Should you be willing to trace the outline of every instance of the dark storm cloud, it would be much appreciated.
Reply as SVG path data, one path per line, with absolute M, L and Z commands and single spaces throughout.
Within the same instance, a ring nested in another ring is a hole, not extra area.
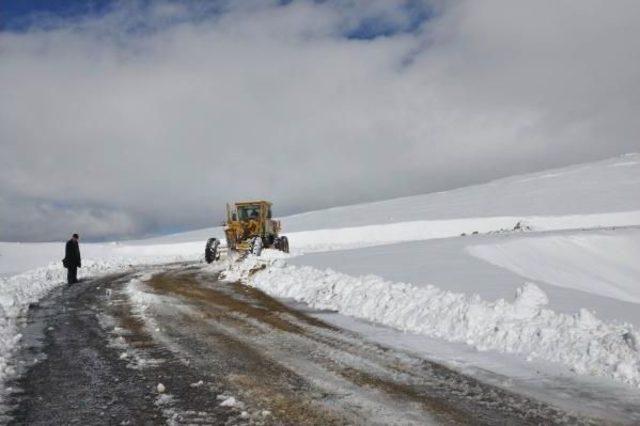
M 169 3 L 116 7 L 104 15 L 51 23 L 18 33 L 0 32 L 0 240 L 36 240 L 60 238 L 75 230 L 90 238 L 133 236 L 165 229 L 209 226 L 219 221 L 225 201 L 253 197 L 273 199 L 280 214 L 320 207 L 439 190 L 521 171 L 595 159 L 638 150 L 640 94 L 640 3 L 633 1 L 603 2 L 590 1 L 556 2 L 463 1 L 427 4 L 391 2 L 292 2 L 284 6 L 276 2 L 220 2 L 215 10 Z

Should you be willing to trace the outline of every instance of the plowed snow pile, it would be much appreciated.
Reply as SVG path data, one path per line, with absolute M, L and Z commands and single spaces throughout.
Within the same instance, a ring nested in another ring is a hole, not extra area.
M 433 286 L 418 287 L 407 283 L 389 282 L 375 276 L 353 277 L 327 269 L 323 271 L 310 267 L 289 266 L 282 260 L 275 260 L 267 268 L 251 274 L 248 283 L 272 295 L 306 303 L 314 308 L 334 310 L 344 314 L 390 326 L 402 330 L 475 346 L 479 350 L 494 350 L 502 352 L 523 354 L 530 359 L 540 359 L 564 364 L 579 373 L 607 377 L 638 387 L 640 383 L 640 354 L 637 346 L 640 336 L 630 324 L 604 323 L 584 308 L 574 315 L 557 313 L 544 307 L 548 302 L 547 295 L 533 283 L 526 283 L 519 288 L 512 302 L 501 299 L 491 302 L 482 300 L 479 296 L 445 291 Z M 248 259 L 228 278 L 249 277 L 246 271 L 255 270 L 259 261 L 255 259 Z

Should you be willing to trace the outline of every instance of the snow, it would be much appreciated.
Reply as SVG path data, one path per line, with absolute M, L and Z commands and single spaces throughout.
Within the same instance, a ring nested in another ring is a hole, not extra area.
M 235 397 L 231 396 L 223 400 L 220 404 L 220 406 L 225 407 L 234 407 L 239 404 L 238 403 Z
M 260 259 L 252 257 L 224 272 L 227 279 L 240 279 L 273 295 L 298 300 L 319 309 L 331 309 L 343 315 L 375 322 L 399 330 L 386 343 L 400 342 L 404 332 L 474 349 L 498 360 L 498 354 L 510 354 L 533 363 L 544 361 L 576 372 L 639 388 L 640 268 L 636 265 L 640 252 L 640 154 L 631 154 L 603 161 L 508 178 L 456 190 L 312 212 L 281 218 L 292 249 L 292 256 L 266 249 Z M 64 243 L 0 243 L 0 380 L 12 373 L 8 360 L 20 340 L 18 320 L 29 306 L 66 279 L 61 263 Z M 201 260 L 206 238 L 223 236 L 220 226 L 150 239 L 99 244 L 81 244 L 83 261 L 80 278 L 138 265 Z M 145 298 L 145 292 L 131 285 L 132 297 Z M 262 264 L 268 267 L 249 276 L 248 271 Z M 460 351 L 462 358 L 479 359 L 468 352 Z M 143 303 L 160 303 L 150 299 Z
M 601 161 L 524 175 L 515 176 L 449 191 L 315 211 L 283 218 L 283 226 L 287 233 L 320 229 L 349 227 L 413 221 L 463 219 L 484 217 L 567 216 L 577 216 L 617 212 L 640 211 L 640 154 L 635 153 Z
M 392 347 L 435 362 L 479 380 L 552 405 L 568 412 L 575 412 L 594 417 L 605 418 L 612 424 L 634 424 L 638 422 L 637 409 L 640 404 L 640 391 L 632 389 L 629 385 L 598 377 L 578 375 L 566 366 L 537 359 L 528 359 L 516 354 L 509 354 L 492 351 L 480 351 L 464 343 L 453 343 L 419 334 L 398 331 L 389 327 L 328 311 L 311 311 L 307 308 L 306 312 L 334 326 L 366 336 L 369 341 L 387 347 Z
M 640 211 L 600 213 L 599 214 L 543 217 L 539 216 L 497 217 L 489 217 L 443 220 L 417 221 L 346 228 L 326 229 L 289 233 L 289 239 L 295 253 L 306 252 L 329 251 L 389 244 L 407 241 L 415 241 L 454 237 L 464 234 L 469 235 L 475 233 L 504 232 L 511 231 L 519 225 L 530 231 L 544 231 L 633 226 L 640 223 Z
M 467 248 L 478 245 L 489 246 L 513 241 L 541 237 L 534 233 L 500 233 L 402 243 L 351 250 L 315 253 L 287 259 L 288 264 L 301 266 L 306 265 L 321 269 L 329 268 L 353 276 L 373 274 L 390 281 L 409 282 L 417 286 L 431 284 L 443 289 L 460 293 L 477 294 L 485 300 L 510 299 L 524 281 L 534 281 L 549 297 L 549 308 L 557 312 L 572 314 L 583 308 L 596 312 L 599 318 L 609 321 L 617 320 L 631 323 L 640 330 L 640 311 L 637 304 L 584 291 L 532 279 L 488 262 L 471 254 Z M 612 230 L 584 231 L 567 231 L 542 235 L 584 235 L 595 234 L 626 239 L 628 235 L 637 235 L 632 228 L 618 229 Z
M 512 240 L 490 245 L 475 245 L 468 248 L 469 253 L 495 265 L 505 268 L 527 278 L 548 283 L 634 303 L 640 303 L 640 229 L 631 229 L 620 235 L 595 233 L 575 235 L 553 235 Z
M 251 257 L 237 267 L 247 277 L 251 275 L 249 283 L 270 294 L 303 302 L 314 308 L 332 310 L 351 316 L 390 326 L 397 329 L 455 342 L 463 342 L 480 350 L 495 350 L 501 352 L 522 354 L 532 359 L 537 358 L 570 366 L 579 373 L 606 377 L 640 387 L 640 354 L 634 344 L 640 337 L 631 324 L 605 323 L 584 308 L 572 316 L 545 308 L 549 297 L 534 283 L 525 283 L 517 289 L 513 303 L 504 299 L 488 302 L 475 295 L 446 291 L 431 285 L 419 287 L 407 283 L 387 281 L 374 275 L 355 277 L 327 269 L 323 271 L 307 266 L 290 266 L 281 260 L 273 261 L 268 269 L 259 269 L 255 266 L 261 261 Z
M 216 400 L 222 401 L 218 404 L 222 407 L 225 407 L 241 409 L 245 408 L 245 404 L 239 400 L 235 397 L 227 394 L 220 394 L 216 396 Z M 241 412 L 241 417 L 245 418 L 245 417 Z

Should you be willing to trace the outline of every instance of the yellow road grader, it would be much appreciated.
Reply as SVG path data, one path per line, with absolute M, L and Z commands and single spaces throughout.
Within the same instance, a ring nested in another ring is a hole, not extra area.
M 272 219 L 271 202 L 261 200 L 255 201 L 236 202 L 232 205 L 227 204 L 227 217 L 224 229 L 228 250 L 245 254 L 249 253 L 259 256 L 264 248 L 272 248 L 289 253 L 289 243 L 287 237 L 280 235 L 281 225 L 279 221 Z M 220 258 L 220 241 L 216 238 L 211 238 L 206 242 L 205 253 L 205 259 L 208 264 Z

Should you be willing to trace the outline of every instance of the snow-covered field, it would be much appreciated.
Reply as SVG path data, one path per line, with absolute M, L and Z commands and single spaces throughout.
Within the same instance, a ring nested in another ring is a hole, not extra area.
M 476 295 L 450 292 L 431 285 L 420 287 L 404 283 L 387 281 L 375 276 L 354 277 L 329 270 L 322 271 L 311 267 L 281 266 L 256 275 L 253 282 L 258 288 L 281 297 L 297 299 L 319 309 L 327 309 L 390 326 L 397 329 L 457 342 L 463 342 L 478 349 L 520 353 L 530 358 L 539 358 L 572 366 L 578 373 L 607 376 L 636 386 L 640 385 L 639 364 L 636 342 L 640 341 L 640 335 L 629 326 L 602 322 L 584 308 L 574 315 L 560 314 L 545 308 L 549 297 L 535 284 L 527 282 L 517 289 L 514 300 L 485 301 Z
M 640 388 L 640 262 L 640 155 L 633 154 L 604 161 L 515 177 L 451 191 L 306 213 L 282 219 L 294 252 L 287 259 L 267 250 L 262 260 L 251 259 L 227 275 L 246 275 L 246 270 L 258 260 L 270 267 L 247 278 L 247 283 L 279 297 L 285 297 L 406 332 L 458 345 L 498 357 L 505 353 L 532 363 L 542 361 L 569 369 L 572 373 Z M 63 283 L 64 272 L 60 264 L 64 244 L 32 244 L 0 243 L 0 348 L 2 376 L 6 375 L 6 361 L 20 336 L 16 320 L 26 308 L 53 287 Z M 201 259 L 205 238 L 221 235 L 220 227 L 157 238 L 106 244 L 82 244 L 83 262 L 81 277 L 138 264 Z

